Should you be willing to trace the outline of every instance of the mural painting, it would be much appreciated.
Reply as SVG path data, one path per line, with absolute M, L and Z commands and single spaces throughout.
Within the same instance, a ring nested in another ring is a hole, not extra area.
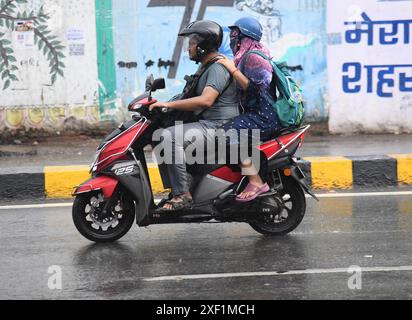
M 176 36 L 180 30 L 191 21 L 201 19 L 213 20 L 224 26 L 225 36 L 220 52 L 232 58 L 228 36 L 230 31 L 227 27 L 241 17 L 252 16 L 258 19 L 264 28 L 263 42 L 269 47 L 275 60 L 285 60 L 304 91 L 306 102 L 308 119 L 323 120 L 327 118 L 328 112 L 325 101 L 327 79 L 326 62 L 326 0 L 292 0 L 288 1 L 266 0 L 156 0 L 146 0 L 140 1 L 126 0 L 113 3 L 113 22 L 115 55 L 117 64 L 117 94 L 124 106 L 143 90 L 146 76 L 151 73 L 156 77 L 164 77 L 167 81 L 167 89 L 156 94 L 159 99 L 168 99 L 183 88 L 185 75 L 194 73 L 197 67 L 182 50 L 182 39 Z M 126 60 L 131 68 L 126 67 Z M 139 32 L 129 32 L 135 29 Z
M 128 116 L 126 105 L 143 91 L 146 76 L 150 74 L 167 79 L 167 89 L 156 93 L 156 99 L 167 100 L 183 88 L 185 75 L 194 73 L 197 67 L 182 50 L 182 40 L 176 34 L 191 21 L 201 19 L 213 20 L 223 25 L 225 36 L 220 52 L 232 58 L 228 36 L 228 26 L 241 17 L 252 16 L 260 20 L 264 28 L 263 42 L 269 47 L 275 60 L 285 60 L 304 92 L 308 120 L 322 120 L 328 117 L 326 90 L 327 79 L 326 64 L 327 37 L 326 32 L 326 0 L 291 0 L 287 1 L 269 0 L 110 0 L 0 0 L 0 111 L 0 128 L 15 129 L 25 127 L 60 128 L 68 118 L 78 118 L 93 123 L 108 119 L 121 121 Z

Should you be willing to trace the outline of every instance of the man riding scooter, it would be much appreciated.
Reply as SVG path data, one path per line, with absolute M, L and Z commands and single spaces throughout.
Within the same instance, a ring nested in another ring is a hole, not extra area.
M 193 198 L 189 190 L 189 177 L 186 169 L 185 150 L 191 143 L 215 143 L 215 136 L 210 133 L 238 115 L 239 111 L 237 91 L 236 85 L 229 71 L 222 65 L 214 62 L 224 57 L 219 55 L 218 50 L 222 43 L 223 37 L 222 27 L 213 21 L 197 21 L 188 25 L 179 35 L 185 37 L 185 41 L 188 45 L 187 49 L 191 60 L 201 64 L 197 73 L 198 77 L 192 91 L 187 94 L 181 99 L 169 102 L 158 102 L 151 105 L 151 110 L 159 107 L 194 113 L 194 122 L 181 124 L 165 129 L 162 143 L 166 150 L 166 144 L 172 152 L 173 163 L 160 163 L 159 168 L 165 188 L 171 188 L 172 198 L 164 200 L 159 206 L 162 211 L 181 210 L 190 207 Z M 176 138 L 176 132 L 182 132 L 182 139 Z M 196 140 L 192 142 L 195 134 Z M 190 136 L 186 133 L 190 132 Z

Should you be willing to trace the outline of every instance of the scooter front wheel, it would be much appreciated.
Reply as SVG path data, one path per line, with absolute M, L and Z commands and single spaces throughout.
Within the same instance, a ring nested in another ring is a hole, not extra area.
M 135 217 L 134 202 L 130 200 L 125 196 L 121 196 L 113 202 L 107 210 L 108 213 L 103 216 L 102 212 L 107 200 L 104 199 L 102 193 L 89 193 L 85 194 L 77 195 L 74 202 L 72 212 L 72 216 L 74 224 L 78 231 L 86 238 L 91 241 L 100 243 L 117 241 L 125 235 L 130 229 L 134 223 Z

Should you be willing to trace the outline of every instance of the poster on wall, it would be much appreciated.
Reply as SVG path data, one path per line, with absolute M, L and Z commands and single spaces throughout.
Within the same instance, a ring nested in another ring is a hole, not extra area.
M 412 132 L 412 57 L 411 53 L 412 39 L 412 1 L 408 0 L 400 1 L 388 1 L 366 0 L 354 5 L 352 0 L 328 1 L 328 66 L 330 113 L 329 126 L 331 131 L 335 133 L 358 132 L 391 132 L 395 133 L 404 132 Z
M 23 47 L 33 47 L 34 45 L 34 32 L 33 30 L 34 26 L 34 22 L 30 20 L 26 20 L 28 21 L 16 21 L 15 31 L 16 43 L 18 46 Z
M 83 28 L 79 28 L 73 27 L 67 30 L 66 34 L 66 38 L 68 42 L 69 50 L 69 56 L 84 56 L 85 54 L 85 32 Z

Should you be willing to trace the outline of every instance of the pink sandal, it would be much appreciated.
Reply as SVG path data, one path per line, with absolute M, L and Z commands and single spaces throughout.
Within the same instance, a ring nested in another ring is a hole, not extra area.
M 241 194 L 244 193 L 253 192 L 254 194 L 246 198 L 240 198 L 240 196 L 239 194 L 236 198 L 236 201 L 241 202 L 248 202 L 252 201 L 257 198 L 260 194 L 263 194 L 269 191 L 270 189 L 269 185 L 266 183 L 262 186 L 260 187 L 253 184 L 249 183 L 242 193 Z

